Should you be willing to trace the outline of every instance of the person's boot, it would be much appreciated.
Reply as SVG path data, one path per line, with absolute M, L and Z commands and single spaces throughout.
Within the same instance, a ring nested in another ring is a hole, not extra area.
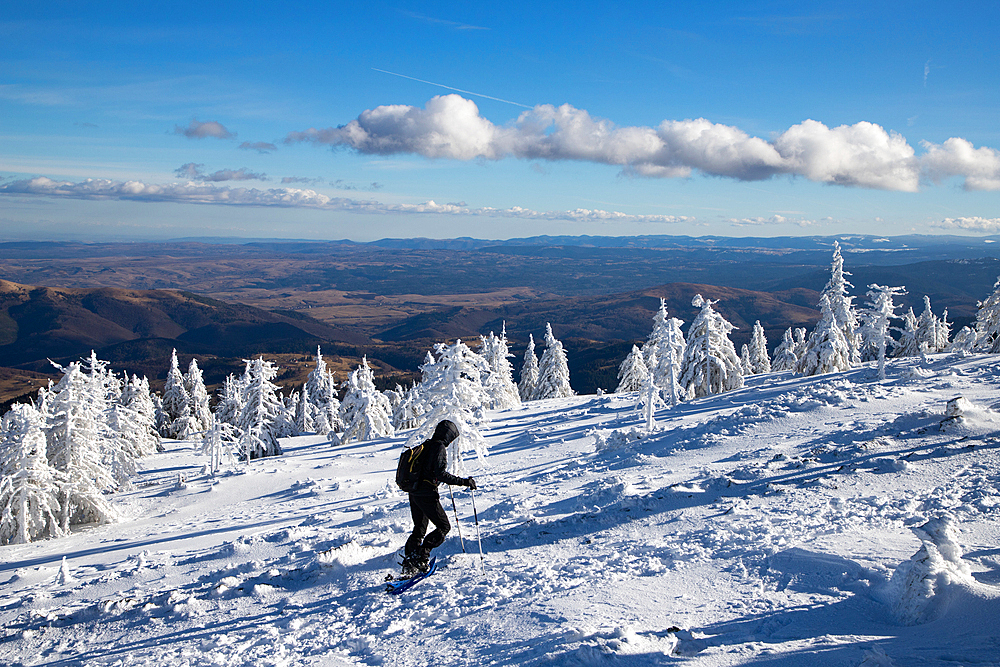
M 419 566 L 420 558 L 416 552 L 405 556 L 401 564 L 401 577 L 408 578 L 414 576 L 422 571 Z
M 427 572 L 429 569 L 429 562 L 430 548 L 422 547 L 413 554 L 412 559 L 413 566 L 417 569 L 418 572 Z

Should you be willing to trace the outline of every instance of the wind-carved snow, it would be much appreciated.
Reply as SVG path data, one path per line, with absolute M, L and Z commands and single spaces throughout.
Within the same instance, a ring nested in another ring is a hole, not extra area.
M 455 527 L 438 554 L 439 572 L 400 597 L 381 593 L 411 527 L 407 498 L 390 483 L 399 449 L 410 435 L 333 447 L 322 434 L 281 440 L 285 455 L 207 476 L 195 442 L 168 442 L 168 451 L 148 458 L 131 491 L 114 500 L 126 521 L 77 531 L 63 538 L 0 548 L 1 663 L 116 665 L 475 665 L 666 664 L 677 660 L 707 666 L 765 663 L 854 666 L 996 664 L 1000 611 L 1000 425 L 994 408 L 1000 381 L 993 356 L 935 356 L 888 363 L 886 382 L 878 382 L 871 367 L 806 379 L 784 372 L 749 376 L 745 388 L 657 410 L 651 431 L 632 394 L 548 399 L 493 413 L 482 431 L 491 452 L 482 462 L 471 453 L 464 462 L 477 481 L 478 536 L 468 490 L 455 491 L 458 521 L 446 488 L 441 497 Z

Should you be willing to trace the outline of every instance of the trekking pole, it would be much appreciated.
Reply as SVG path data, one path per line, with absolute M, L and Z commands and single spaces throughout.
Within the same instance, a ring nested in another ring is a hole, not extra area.
M 451 500 L 453 505 L 453 509 L 455 517 L 455 521 L 458 534 L 460 538 L 460 541 L 463 553 L 467 553 L 464 544 L 464 540 L 462 536 L 459 519 L 457 511 L 457 507 L 452 486 L 449 484 L 449 491 L 451 495 Z
M 473 491 L 470 487 L 470 492 L 472 499 L 477 537 L 481 559 L 481 571 L 485 576 L 485 558 L 483 552 L 478 518 L 478 514 L 476 510 L 474 489 Z

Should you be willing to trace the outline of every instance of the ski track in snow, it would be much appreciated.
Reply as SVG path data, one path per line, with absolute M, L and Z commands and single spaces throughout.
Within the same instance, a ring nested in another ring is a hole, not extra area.
M 167 452 L 147 459 L 133 490 L 114 499 L 129 519 L 50 541 L 0 548 L 1 663 L 13 665 L 476 665 L 658 665 L 681 661 L 694 665 L 1000 665 L 1000 419 L 998 358 L 938 356 L 894 362 L 882 384 L 868 368 L 810 379 L 779 373 L 751 377 L 745 389 L 657 411 L 655 431 L 647 434 L 633 395 L 588 396 L 535 402 L 495 415 L 482 432 L 492 447 L 486 462 L 465 462 L 482 487 L 476 496 L 485 561 L 481 563 L 469 493 L 456 489 L 465 550 L 455 529 L 437 553 L 439 572 L 398 597 L 381 592 L 411 525 L 405 496 L 390 484 L 400 437 L 332 448 L 321 436 L 284 440 L 285 455 L 210 479 L 191 443 L 171 443 Z M 961 393 L 975 406 L 962 420 L 943 425 L 945 402 Z M 945 516 L 955 534 L 926 527 Z M 442 500 L 452 519 L 451 501 L 444 486 Z

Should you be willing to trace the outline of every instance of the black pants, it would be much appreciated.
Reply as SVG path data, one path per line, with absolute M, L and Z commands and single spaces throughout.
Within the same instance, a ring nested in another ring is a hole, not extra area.
M 439 496 L 436 492 L 432 494 L 423 494 L 409 493 L 409 500 L 413 525 L 413 530 L 405 545 L 405 555 L 409 556 L 423 550 L 424 557 L 434 548 L 441 545 L 451 528 L 449 520 L 440 500 Z M 429 522 L 435 526 L 435 530 L 424 537 Z

